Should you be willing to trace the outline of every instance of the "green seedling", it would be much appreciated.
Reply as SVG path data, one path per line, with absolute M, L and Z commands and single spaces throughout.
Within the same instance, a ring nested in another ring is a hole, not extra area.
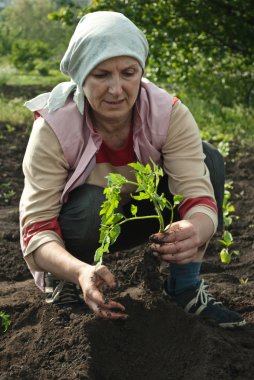
M 229 146 L 229 142 L 224 140 L 223 140 L 218 143 L 217 148 L 222 155 L 223 157 L 227 157 L 229 154 L 230 150 Z
M 2 311 L 0 311 L 0 315 L 1 323 L 4 333 L 5 332 L 7 331 L 11 323 L 10 316 L 10 315 Z
M 223 202 L 223 221 L 225 228 L 226 228 L 230 227 L 233 221 L 233 218 L 238 219 L 238 215 L 233 215 L 231 214 L 235 212 L 235 208 L 234 206 L 230 200 L 231 196 L 231 194 L 230 190 L 233 189 L 233 183 L 232 181 L 228 181 L 225 185 L 224 197 Z M 225 247 L 220 251 L 220 254 L 221 262 L 225 264 L 229 264 L 231 261 L 233 253 L 235 255 L 239 255 L 239 251 L 233 250 L 231 253 L 230 248 L 233 244 L 233 238 L 232 234 L 228 231 L 224 230 L 223 236 L 221 240 L 218 241 Z
M 232 234 L 228 231 L 224 231 L 222 239 L 218 240 L 224 247 L 220 252 L 220 254 L 221 262 L 224 264 L 228 264 L 230 263 L 232 259 L 232 255 L 239 255 L 239 251 L 235 250 L 232 250 L 231 252 L 230 248 L 233 244 L 233 238 Z
M 3 198 L 4 202 L 8 204 L 9 204 L 14 197 L 15 197 L 16 193 L 11 187 L 12 185 L 11 180 L 0 185 L 0 198 Z
M 241 277 L 239 280 L 240 284 L 243 285 L 247 285 L 249 279 L 247 278 Z
M 230 191 L 226 189 L 225 189 L 224 193 L 223 206 L 223 219 L 224 225 L 225 227 L 229 227 L 232 223 L 234 217 L 236 219 L 239 217 L 235 215 L 230 215 L 235 212 L 235 208 L 231 201 L 230 202 L 231 195 Z
M 159 195 L 158 190 L 159 181 L 163 174 L 163 170 L 154 163 L 152 168 L 149 164 L 145 166 L 138 162 L 128 165 L 134 169 L 135 179 L 134 181 L 129 180 L 121 174 L 111 173 L 106 177 L 108 180 L 108 187 L 104 189 L 104 192 L 106 199 L 101 207 L 100 215 L 102 216 L 100 231 L 100 240 L 99 238 L 100 247 L 96 250 L 94 259 L 96 263 L 101 263 L 104 253 L 109 253 L 109 248 L 117 239 L 121 231 L 121 225 L 130 221 L 154 218 L 158 220 L 159 224 L 159 231 L 163 232 L 165 228 L 162 212 L 165 208 L 171 211 L 171 216 L 169 226 L 172 224 L 174 215 L 174 208 L 181 203 L 183 198 L 180 194 L 173 197 L 173 205 L 168 201 L 163 193 Z M 121 198 L 121 193 L 122 185 L 135 185 L 136 191 L 130 195 L 135 201 L 150 200 L 154 206 L 155 214 L 152 215 L 138 216 L 138 206 L 133 204 L 132 203 L 130 208 L 132 216 L 128 218 L 118 211 Z

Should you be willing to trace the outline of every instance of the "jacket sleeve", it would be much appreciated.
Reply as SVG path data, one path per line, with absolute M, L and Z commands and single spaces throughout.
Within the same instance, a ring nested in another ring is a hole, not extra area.
M 217 207 L 208 169 L 204 162 L 205 156 L 203 152 L 201 139 L 198 127 L 189 109 L 179 101 L 173 106 L 171 117 L 170 125 L 166 142 L 162 149 L 164 164 L 164 169 L 168 176 L 168 181 L 169 189 L 172 194 L 180 194 L 185 198 L 179 208 L 179 212 L 182 219 L 187 219 L 196 212 L 201 212 L 209 216 L 212 220 L 214 224 L 214 232 L 216 231 L 218 222 L 217 219 Z
M 58 222 L 58 217 L 61 207 L 60 198 L 65 185 L 68 172 L 68 164 L 65 159 L 60 145 L 56 136 L 51 128 L 46 123 L 43 118 L 39 118 L 34 123 L 25 154 L 23 162 L 24 182 L 24 187 L 20 203 L 20 215 L 21 245 L 25 259 L 31 269 L 40 270 L 36 266 L 33 259 L 33 253 L 40 245 L 53 240 L 57 241 L 62 245 L 64 245 L 61 235 L 61 231 Z

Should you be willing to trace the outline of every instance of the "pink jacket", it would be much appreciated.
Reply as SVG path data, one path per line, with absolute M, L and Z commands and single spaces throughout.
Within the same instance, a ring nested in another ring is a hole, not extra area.
M 86 104 L 84 115 L 81 115 L 72 99 L 69 98 L 65 106 L 53 112 L 49 113 L 46 107 L 35 112 L 42 116 L 55 133 L 58 139 L 70 168 L 67 181 L 61 197 L 61 202 L 66 202 L 70 191 L 84 183 L 86 179 L 96 164 L 96 152 L 99 150 L 102 140 L 94 131 L 87 111 L 89 106 Z M 149 163 L 151 158 L 156 164 L 161 164 L 161 149 L 166 140 L 169 127 L 172 108 L 172 96 L 165 91 L 159 88 L 146 80 L 142 80 L 141 85 L 141 92 L 135 106 L 133 129 L 133 138 L 134 150 L 138 160 L 144 164 Z M 30 269 L 33 276 L 38 287 L 43 290 L 44 286 L 44 273 Z M 22 210 L 22 198 L 19 209 Z
M 64 155 L 70 166 L 70 172 L 61 199 L 62 202 L 66 202 L 70 191 L 84 183 L 86 179 L 96 164 L 96 153 L 100 147 L 102 140 L 94 131 L 89 117 L 87 112 L 88 106 L 87 104 L 84 117 L 83 117 L 78 110 L 75 103 L 70 98 L 64 107 L 50 113 L 46 108 L 36 111 L 43 117 L 53 130 L 57 137 L 63 150 Z M 172 107 L 172 96 L 147 80 L 143 79 L 141 83 L 141 92 L 135 106 L 133 133 L 134 150 L 138 160 L 143 164 L 149 163 L 151 158 L 157 164 L 161 164 L 161 148 L 166 139 L 170 122 L 170 118 Z

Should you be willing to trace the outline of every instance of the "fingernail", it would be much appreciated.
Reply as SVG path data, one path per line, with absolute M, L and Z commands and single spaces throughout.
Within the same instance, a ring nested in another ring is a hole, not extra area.
M 158 252 L 153 251 L 152 254 L 156 257 L 158 257 Z

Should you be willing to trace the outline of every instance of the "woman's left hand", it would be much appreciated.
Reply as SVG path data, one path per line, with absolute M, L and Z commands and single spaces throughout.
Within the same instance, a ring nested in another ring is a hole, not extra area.
M 201 242 L 199 235 L 199 231 L 194 220 L 182 220 L 172 224 L 170 228 L 166 229 L 165 232 L 159 233 L 154 234 L 150 236 L 151 248 L 154 252 L 155 256 L 157 256 L 160 260 L 168 262 L 180 264 L 184 264 L 189 263 L 197 259 L 198 252 Z

